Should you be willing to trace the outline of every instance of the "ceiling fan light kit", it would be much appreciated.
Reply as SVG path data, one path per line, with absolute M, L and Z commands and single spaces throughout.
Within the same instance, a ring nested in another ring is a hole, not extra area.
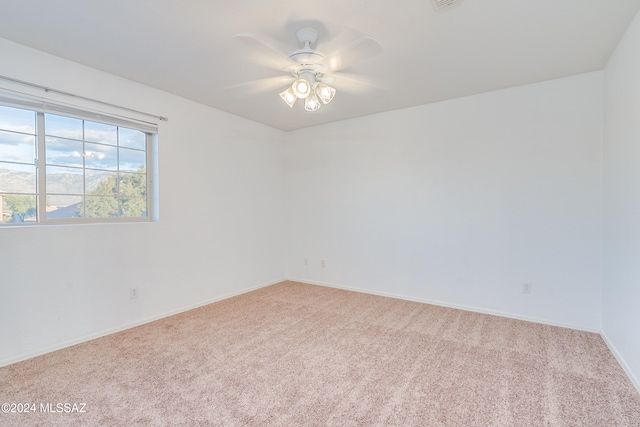
M 317 63 L 325 58 L 323 54 L 311 48 L 311 44 L 317 41 L 317 31 L 310 28 L 303 28 L 298 30 L 296 34 L 299 42 L 303 44 L 303 48 L 297 50 L 289 55 L 289 59 L 298 64 L 291 69 L 291 73 L 296 79 L 291 86 L 279 94 L 286 104 L 292 108 L 295 103 L 296 99 L 305 99 L 304 107 L 306 111 L 316 111 L 324 104 L 328 104 L 333 98 L 336 92 L 335 88 L 331 87 L 326 84 L 319 81 L 322 76 L 323 67 Z M 292 92 L 295 98 L 290 97 Z
M 293 107 L 297 99 L 305 99 L 305 111 L 317 111 L 323 104 L 327 104 L 332 100 L 336 93 L 336 89 L 322 82 L 317 81 L 319 76 L 312 70 L 304 69 L 297 73 L 297 78 L 290 87 L 286 89 L 279 94 L 282 99 L 289 107 Z

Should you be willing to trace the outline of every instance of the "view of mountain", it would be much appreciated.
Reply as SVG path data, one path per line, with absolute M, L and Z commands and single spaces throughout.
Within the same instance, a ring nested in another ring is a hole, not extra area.
M 33 192 L 36 178 L 34 173 L 0 168 L 0 192 L 11 193 L 29 193 Z M 72 190 L 78 187 L 78 175 L 70 173 L 57 173 L 48 175 L 47 188 L 49 193 L 76 193 Z M 87 192 L 91 192 L 112 173 L 110 172 L 94 172 L 87 175 Z
M 35 180 L 35 174 L 26 172 L 16 171 L 0 168 L 0 193 L 5 192 L 17 192 L 24 193 L 33 191 Z

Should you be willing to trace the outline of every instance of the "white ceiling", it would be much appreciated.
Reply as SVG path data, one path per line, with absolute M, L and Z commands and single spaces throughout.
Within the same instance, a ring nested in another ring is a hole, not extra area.
M 228 0 L 3 0 L 0 15 L 0 37 L 188 98 L 283 130 L 291 130 L 330 122 L 602 69 L 622 35 L 640 7 L 640 0 L 463 0 L 446 12 L 435 12 L 430 0 Z M 292 110 L 279 99 L 278 92 L 242 93 L 225 89 L 232 84 L 280 75 L 277 71 L 261 65 L 255 51 L 232 37 L 239 33 L 250 32 L 269 37 L 288 46 L 291 52 L 299 47 L 295 35 L 297 28 L 313 26 L 320 32 L 318 48 L 325 53 L 341 37 L 347 39 L 357 33 L 371 36 L 382 44 L 384 52 L 343 71 L 362 75 L 386 89 L 386 93 L 376 98 L 339 90 L 334 101 L 315 112 L 305 112 L 299 102 Z

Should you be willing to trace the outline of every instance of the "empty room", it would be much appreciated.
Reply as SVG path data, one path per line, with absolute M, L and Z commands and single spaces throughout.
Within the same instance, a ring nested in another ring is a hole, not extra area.
M 640 0 L 419 0 L 297 1 L 6 0 L 0 13 L 0 426 L 58 425 L 375 426 L 640 426 Z

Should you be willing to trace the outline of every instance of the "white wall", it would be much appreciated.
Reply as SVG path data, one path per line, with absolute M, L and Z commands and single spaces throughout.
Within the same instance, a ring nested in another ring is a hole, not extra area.
M 295 279 L 502 314 L 591 330 L 600 330 L 602 71 L 587 74 L 286 133 L 287 276 Z M 523 282 L 533 283 L 533 293 L 525 296 L 521 291 Z M 326 268 L 319 268 L 320 259 L 326 259 Z
M 158 223 L 72 226 L 38 226 L 26 228 L 0 228 L 0 365 L 66 345 L 255 287 L 284 279 L 283 167 L 282 163 L 284 146 L 282 132 L 201 105 L 193 102 L 0 39 L 0 74 L 140 110 L 168 116 L 169 122 L 160 122 L 159 141 L 160 219 Z M 129 300 L 129 287 L 139 287 L 140 298 Z
M 637 15 L 606 66 L 605 71 L 603 175 L 604 189 L 604 220 L 602 322 L 603 334 L 640 391 L 640 169 L 640 15 Z

